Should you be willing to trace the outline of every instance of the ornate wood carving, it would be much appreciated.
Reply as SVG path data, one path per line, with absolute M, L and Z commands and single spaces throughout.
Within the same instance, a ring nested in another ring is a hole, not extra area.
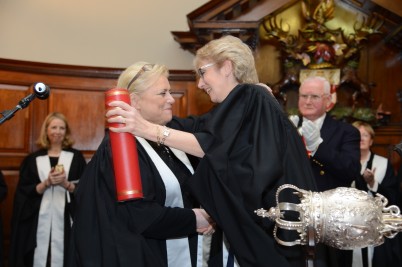
M 214 0 L 209 2 L 187 15 L 190 31 L 186 32 L 172 31 L 175 40 L 180 43 L 182 48 L 193 53 L 200 47 L 211 40 L 221 37 L 222 35 L 229 34 L 239 37 L 241 39 L 251 47 L 255 49 L 259 40 L 259 27 L 261 19 L 267 14 L 295 2 L 295 0 L 272 0 L 268 1 L 260 0 Z
M 182 48 L 193 53 L 201 46 L 212 39 L 218 38 L 225 34 L 231 34 L 237 36 L 243 40 L 253 48 L 259 43 L 258 29 L 262 20 L 267 16 L 272 15 L 280 11 L 301 0 L 212 0 L 187 15 L 187 19 L 189 27 L 189 31 L 172 31 L 172 35 Z M 381 17 L 385 18 L 384 28 L 385 40 L 389 45 L 397 49 L 402 50 L 402 12 L 400 7 L 391 0 L 339 0 L 351 8 L 358 10 L 368 15 L 376 14 Z

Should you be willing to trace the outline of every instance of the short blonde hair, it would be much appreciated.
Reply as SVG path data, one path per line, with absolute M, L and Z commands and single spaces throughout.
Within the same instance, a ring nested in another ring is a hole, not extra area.
M 43 123 L 41 127 L 40 135 L 36 142 L 36 144 L 40 146 L 41 148 L 48 149 L 50 148 L 50 143 L 47 134 L 47 129 L 50 123 L 55 119 L 59 119 L 63 121 L 65 123 L 66 127 L 66 132 L 64 138 L 62 142 L 62 148 L 71 148 L 74 143 L 74 140 L 72 139 L 71 132 L 67 119 L 62 113 L 58 112 L 53 112 L 49 114 L 48 114 Z
M 129 93 L 140 94 L 146 90 L 151 86 L 162 76 L 168 78 L 169 74 L 168 68 L 164 65 L 154 64 L 140 61 L 133 64 L 124 70 L 120 75 L 117 82 L 117 88 L 124 88 L 128 89 Z
M 233 73 L 236 79 L 240 83 L 251 83 L 253 84 L 258 83 L 258 78 L 253 53 L 249 46 L 244 43 L 243 41 L 236 37 L 230 35 L 226 35 L 218 39 L 211 41 L 198 50 L 193 63 L 196 70 L 199 68 L 200 61 L 207 61 L 209 60 L 215 62 L 219 65 L 223 63 L 226 60 L 231 61 L 233 66 Z
M 361 127 L 363 127 L 370 135 L 371 139 L 374 139 L 375 135 L 375 131 L 374 130 L 370 124 L 362 121 L 356 121 L 351 124 L 358 129 Z

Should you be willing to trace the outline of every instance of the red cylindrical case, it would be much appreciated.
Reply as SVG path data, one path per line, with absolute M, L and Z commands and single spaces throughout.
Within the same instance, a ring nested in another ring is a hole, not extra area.
M 110 131 L 110 137 L 113 160 L 117 198 L 118 201 L 125 201 L 144 197 L 143 196 L 141 178 L 135 137 L 129 133 L 118 133 Z M 108 103 L 119 100 L 130 104 L 130 97 L 127 89 L 119 88 L 113 88 L 105 92 L 105 99 L 106 109 L 110 109 Z M 123 127 L 123 124 L 119 123 L 109 123 L 108 127 Z

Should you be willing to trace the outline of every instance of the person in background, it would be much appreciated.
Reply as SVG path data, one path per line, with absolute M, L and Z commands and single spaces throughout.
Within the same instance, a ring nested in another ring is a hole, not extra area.
M 310 153 L 310 160 L 314 175 L 319 191 L 324 191 L 338 187 L 350 187 L 351 183 L 360 175 L 360 148 L 359 150 L 360 136 L 359 131 L 349 124 L 336 120 L 326 113 L 331 104 L 330 83 L 323 77 L 313 76 L 305 79 L 302 83 L 299 89 L 299 96 L 298 107 L 300 116 L 294 115 L 289 117 L 292 121 L 299 129 L 305 142 L 307 151 Z
M 3 220 L 0 211 L 0 267 L 6 266 L 4 264 L 4 237 L 3 224 Z M 3 202 L 5 199 L 7 195 L 8 189 L 6 182 L 5 184 L 4 176 L 1 170 L 0 171 L 0 202 Z
M 11 222 L 11 238 L 9 262 L 10 267 L 34 266 L 39 267 L 52 266 L 50 267 L 64 266 L 66 252 L 71 227 L 72 205 L 73 192 L 86 165 L 86 162 L 81 152 L 72 148 L 73 142 L 69 125 L 65 116 L 58 112 L 49 113 L 42 125 L 40 135 L 37 143 L 41 149 L 27 156 L 23 161 L 20 168 L 20 174 L 14 198 L 13 212 Z
M 351 125 L 337 120 L 331 117 L 327 112 L 331 104 L 330 83 L 324 77 L 312 76 L 305 79 L 302 83 L 299 89 L 299 94 L 298 107 L 300 115 L 294 115 L 289 117 L 301 134 L 305 143 L 307 152 L 310 156 L 310 163 L 319 192 L 325 191 L 339 187 L 350 187 L 351 183 L 360 175 L 360 148 L 359 150 L 360 136 L 359 131 Z M 350 267 L 352 263 L 352 252 L 347 250 L 340 250 L 320 244 L 316 247 L 327 251 L 333 265 L 341 267 Z
M 144 119 L 137 110 L 121 101 L 110 102 L 110 106 L 120 108 L 109 110 L 106 114 L 109 123 L 125 123 L 125 127 L 109 129 L 116 132 L 128 132 L 152 141 L 163 138 L 166 145 L 179 149 L 196 156 L 202 158 L 193 176 L 188 182 L 192 192 L 203 207 L 223 232 L 212 245 L 209 266 L 240 266 L 244 267 L 289 266 L 306 266 L 302 246 L 287 247 L 279 245 L 273 237 L 274 223 L 256 215 L 254 210 L 276 206 L 275 194 L 279 186 L 288 183 L 307 190 L 316 190 L 305 148 L 299 135 L 271 93 L 265 88 L 256 84 L 258 80 L 253 54 L 250 48 L 238 38 L 228 35 L 208 43 L 197 51 L 194 63 L 199 78 L 198 87 L 209 95 L 211 101 L 218 104 L 209 112 L 201 116 L 194 116 L 182 119 L 176 117 L 167 126 L 162 128 L 156 124 Z M 299 202 L 295 195 L 289 193 L 289 201 Z M 227 246 L 221 247 L 223 241 Z
M 371 151 L 375 135 L 374 131 L 370 124 L 360 121 L 355 121 L 352 125 L 359 130 L 361 138 L 360 144 L 361 160 L 361 175 L 356 179 L 352 185 L 358 189 L 365 191 L 372 195 L 380 194 L 388 199 L 388 205 L 393 205 L 397 204 L 398 196 L 398 188 L 399 184 L 390 161 L 386 158 L 376 154 Z M 379 246 L 353 250 L 353 267 L 396 266 L 402 266 L 400 248 L 397 238 L 393 239 L 385 238 L 385 243 Z
M 79 188 L 76 194 L 76 211 L 74 221 L 71 255 L 72 263 L 68 266 L 111 266 L 116 267 L 147 266 L 194 267 L 206 266 L 202 248 L 203 236 L 198 234 L 209 234 L 214 231 L 207 214 L 198 205 L 186 188 L 186 184 L 194 171 L 194 167 L 185 153 L 165 145 L 162 138 L 151 142 L 139 137 L 136 138 L 143 193 L 144 198 L 121 202 L 117 202 L 112 154 L 109 133 L 105 137 L 88 166 L 81 179 Z M 172 119 L 172 106 L 175 101 L 171 94 L 170 84 L 168 80 L 168 69 L 163 65 L 137 62 L 126 69 L 120 76 L 117 83 L 117 88 L 127 88 L 130 94 L 131 107 L 136 110 L 147 120 L 161 128 Z

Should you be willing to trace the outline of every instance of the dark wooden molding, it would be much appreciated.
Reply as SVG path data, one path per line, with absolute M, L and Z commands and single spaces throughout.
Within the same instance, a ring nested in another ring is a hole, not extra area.
M 79 77 L 94 78 L 113 79 L 117 79 L 124 69 L 122 68 L 115 68 L 97 67 L 73 65 L 47 63 L 27 61 L 16 60 L 0 58 L 0 69 L 2 70 L 16 72 L 37 74 L 46 75 L 51 75 L 67 77 Z M 170 70 L 169 80 L 174 81 L 195 81 L 195 73 L 191 70 Z
M 68 65 L 48 63 L 25 61 L 6 59 L 0 59 L 0 69 L 5 70 L 22 72 L 27 73 L 33 73 L 51 75 L 76 76 L 82 77 L 103 78 L 116 78 L 120 74 L 122 70 L 117 68 L 110 68 L 94 67 L 84 66 Z

